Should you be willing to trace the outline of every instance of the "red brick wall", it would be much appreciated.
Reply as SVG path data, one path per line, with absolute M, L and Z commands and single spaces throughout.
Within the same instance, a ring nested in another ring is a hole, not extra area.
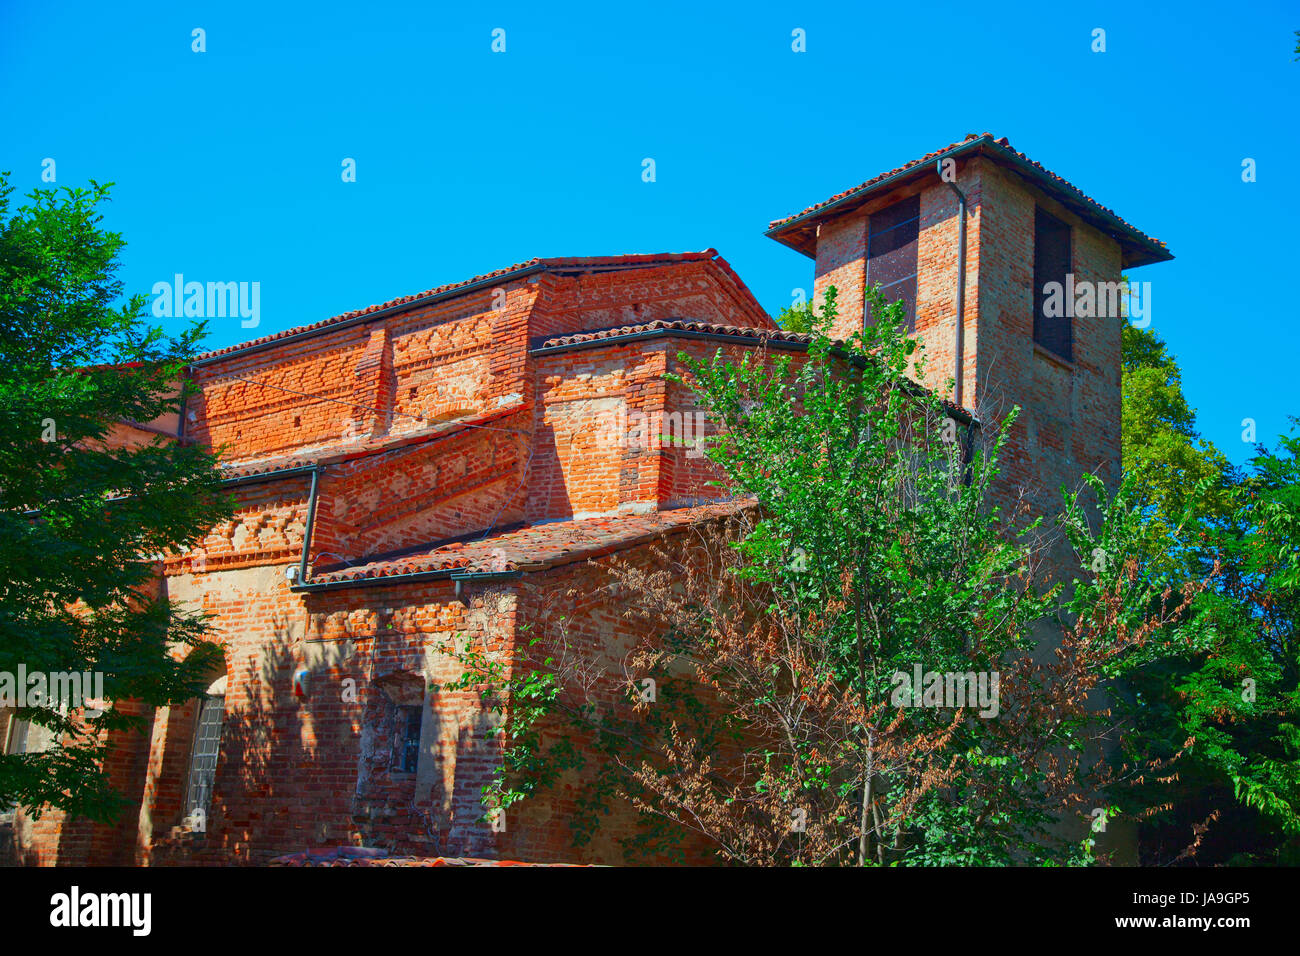
M 489 591 L 468 588 L 459 599 L 445 580 L 304 594 L 291 592 L 284 571 L 301 555 L 310 478 L 299 476 L 240 486 L 236 516 L 203 541 L 203 564 L 181 555 L 166 563 L 168 594 L 210 613 L 227 658 L 226 724 L 207 834 L 178 832 L 196 710 L 193 703 L 156 712 L 148 734 L 121 741 L 110 769 L 140 806 L 116 827 L 98 829 L 48 815 L 23 838 L 40 861 L 255 862 L 311 846 L 359 843 L 414 852 L 616 862 L 636 819 L 622 811 L 589 849 L 573 852 L 567 822 L 588 778 L 565 779 L 557 796 L 522 806 L 498 834 L 481 821 L 480 791 L 500 757 L 491 720 L 473 694 L 425 694 L 420 687 L 456 676 L 453 661 L 432 649 L 460 634 L 510 656 L 525 625 L 538 626 L 557 594 L 569 595 L 573 648 L 612 666 L 634 634 L 603 569 L 579 562 Z M 659 437 L 696 406 L 688 390 L 665 380 L 665 371 L 682 371 L 677 355 L 711 356 L 722 344 L 671 336 L 539 354 L 529 351 L 541 338 L 671 316 L 741 326 L 771 326 L 749 295 L 718 261 L 696 261 L 583 275 L 541 274 L 447 300 L 203 365 L 185 430 L 200 441 L 226 446 L 229 462 L 333 456 L 321 472 L 311 560 L 318 567 L 511 524 L 654 509 L 722 496 L 708 462 Z M 1013 401 L 1026 407 L 1008 456 L 1003 494 L 1075 481 L 1082 466 L 1113 470 L 1119 456 L 1119 322 L 1076 320 L 1076 361 L 1069 367 L 1036 353 L 1032 341 L 1032 229 L 1035 198 L 1075 225 L 1075 273 L 1081 278 L 1118 279 L 1119 247 L 997 167 L 974 160 L 961 168 L 957 181 L 969 198 L 965 403 L 990 420 Z M 929 345 L 932 387 L 953 373 L 957 231 L 956 204 L 946 184 L 921 191 L 917 331 Z M 865 215 L 892 195 L 844 220 L 822 225 L 815 290 L 838 285 L 843 332 L 861 322 Z M 395 700 L 417 701 L 426 710 L 421 771 L 413 776 L 390 770 Z M 418 434 L 433 423 L 517 407 L 485 427 L 421 443 Z M 413 443 L 360 454 L 363 439 L 412 439 Z M 301 666 L 311 673 L 307 698 L 293 697 L 292 675 Z
M 690 368 L 678 358 L 684 354 L 695 360 L 708 359 L 721 350 L 726 358 L 737 363 L 754 348 L 668 334 L 630 343 L 590 346 L 536 357 L 535 452 L 529 478 L 528 520 L 534 521 L 683 506 L 728 496 L 712 483 L 722 477 L 707 459 L 682 443 L 699 433 L 712 434 L 713 426 L 694 414 L 703 409 L 689 388 L 666 380 L 664 373 L 687 374 Z
M 492 834 L 476 820 L 483 812 L 476 798 L 496 762 L 496 746 L 472 694 L 444 694 L 428 699 L 422 690 L 427 677 L 442 682 L 457 675 L 455 662 L 430 650 L 459 633 L 487 639 L 499 652 L 509 652 L 514 620 L 508 609 L 494 614 L 455 599 L 449 582 L 337 591 L 305 596 L 291 593 L 274 567 L 172 579 L 175 596 L 193 595 L 212 614 L 225 645 L 228 679 L 221 753 L 206 834 L 177 832 L 194 718 L 192 705 L 161 713 L 154 732 L 146 806 L 140 818 L 141 862 L 256 862 L 309 846 L 363 844 L 423 853 L 490 852 Z M 416 686 L 414 702 L 425 706 L 428 780 L 423 788 L 415 776 L 389 770 L 393 706 L 383 687 L 408 690 Z M 307 695 L 299 700 L 293 693 L 293 674 L 301 667 L 309 670 Z
M 527 517 L 532 521 L 614 512 L 622 505 L 653 498 L 653 484 L 643 500 L 638 498 L 638 486 L 630 477 L 639 474 L 642 457 L 647 471 L 653 468 L 648 456 L 626 453 L 631 442 L 623 430 L 634 421 L 630 412 L 644 409 L 655 389 L 654 382 L 663 367 L 662 353 L 644 353 L 640 347 L 628 345 L 590 348 L 537 357 L 533 460 L 530 469 Z
M 109 739 L 111 745 L 104 766 L 112 786 L 127 799 L 127 808 L 116 824 L 100 824 L 70 816 L 63 811 L 47 810 L 37 820 L 21 809 L 14 815 L 16 862 L 26 865 L 131 865 L 135 831 L 134 820 L 142 803 L 145 771 L 149 750 L 149 733 L 124 732 L 100 739 Z M 119 706 L 121 712 L 148 718 L 148 710 L 136 701 L 124 701 Z
M 1003 459 L 1003 496 L 1025 489 L 1039 509 L 1060 509 L 1059 486 L 1076 489 L 1084 472 L 1096 472 L 1113 487 L 1118 480 L 1120 456 L 1120 360 L 1121 318 L 1074 318 L 1073 363 L 1062 360 L 1036 346 L 1033 340 L 1033 252 L 1035 203 L 1072 225 L 1072 268 L 1077 280 L 1119 281 L 1121 265 L 1119 245 L 1014 175 L 986 163 L 980 224 L 981 274 L 977 304 L 978 324 L 974 344 L 977 368 L 971 402 L 985 421 L 1001 420 L 1014 404 L 1022 408 Z M 1073 574 L 1072 558 L 1058 540 L 1052 559 L 1060 574 Z
M 833 331 L 844 338 L 863 327 L 868 216 L 910 195 L 920 195 L 916 316 L 916 335 L 925 341 L 927 366 L 923 382 L 947 399 L 954 396 L 947 379 L 955 376 L 954 337 L 957 314 L 957 286 L 959 239 L 958 199 L 949 186 L 936 178 L 923 185 L 913 185 L 874 199 L 850 214 L 822 224 L 817 247 L 815 291 L 820 304 L 829 285 L 837 287 L 838 315 Z M 968 383 L 975 372 L 974 348 L 980 276 L 979 218 L 982 201 L 982 162 L 975 160 L 959 165 L 955 185 L 968 197 L 965 335 L 965 376 Z M 964 405 L 970 392 L 963 396 Z
M 235 354 L 200 367 L 196 379 L 202 393 L 189 401 L 188 435 L 206 444 L 227 447 L 226 461 L 236 462 L 295 455 L 332 447 L 343 449 L 367 436 L 416 432 L 438 422 L 495 408 L 500 398 L 523 394 L 527 316 L 535 297 L 535 288 L 519 281 L 502 287 L 505 294 L 500 309 L 489 289 L 366 323 L 245 354 Z
M 531 413 L 525 411 L 467 429 L 450 437 L 328 466 L 322 475 L 318 493 L 317 524 L 313 534 L 313 559 L 332 564 L 341 559 L 358 559 L 522 521 L 530 439 Z
M 714 261 L 705 260 L 580 276 L 542 276 L 538 303 L 530 321 L 530 335 L 535 338 L 573 334 L 578 331 L 640 324 L 658 319 L 682 318 L 743 327 L 772 328 L 773 323 L 741 285 Z
M 308 846 L 354 842 L 425 852 L 568 858 L 568 826 L 514 827 L 496 834 L 481 821 L 480 792 L 499 760 L 491 721 L 472 694 L 421 695 L 424 682 L 455 677 L 455 666 L 430 649 L 458 634 L 489 640 L 497 652 L 510 654 L 516 623 L 510 593 L 458 601 L 449 582 L 294 595 L 283 572 L 300 558 L 311 478 L 302 474 L 237 485 L 235 516 L 210 532 L 195 551 L 166 561 L 168 595 L 210 615 L 227 667 L 226 713 L 216 786 L 206 833 L 190 833 L 181 821 L 197 710 L 195 701 L 157 711 L 147 732 L 121 740 L 110 769 L 138 803 L 115 827 L 94 827 L 49 814 L 23 837 L 33 862 L 254 862 Z M 187 433 L 198 440 L 223 445 L 230 463 L 280 459 L 279 468 L 309 456 L 334 456 L 320 474 L 311 560 L 316 567 L 518 522 L 543 519 L 629 507 L 648 509 L 679 490 L 660 473 L 665 453 L 652 439 L 665 411 L 667 355 L 680 343 L 663 339 L 649 349 L 608 348 L 529 360 L 530 336 L 606 325 L 619 320 L 625 302 L 632 317 L 682 316 L 719 323 L 770 324 L 716 263 L 689 263 L 645 270 L 508 285 L 504 303 L 491 290 L 211 363 L 198 370 L 201 393 L 188 404 Z M 428 712 L 422 774 L 404 775 L 390 770 L 394 704 L 385 688 L 411 696 L 413 686 Z M 433 422 L 513 404 L 522 410 L 448 437 L 361 454 L 362 439 L 410 438 Z M 641 437 L 595 432 L 590 411 L 602 403 L 648 414 Z M 306 700 L 292 696 L 292 674 L 304 665 L 312 671 Z M 601 627 L 619 617 L 610 605 L 580 626 Z M 547 311 L 532 309 L 544 284 Z
M 1058 487 L 1078 488 L 1083 472 L 1096 472 L 1112 485 L 1117 479 L 1120 456 L 1120 320 L 1116 318 L 1074 318 L 1074 362 L 1063 362 L 1033 343 L 1033 252 L 1035 203 L 1072 225 L 1073 269 L 1077 281 L 1114 282 L 1120 279 L 1121 255 L 1119 244 L 1013 173 L 985 159 L 977 158 L 959 164 L 955 184 L 966 194 L 968 209 L 962 404 L 991 427 L 1018 405 L 1022 410 L 1003 458 L 998 494 L 1005 504 L 1024 490 L 1041 510 L 1059 508 Z M 953 397 L 948 381 L 956 376 L 955 335 L 959 236 L 958 203 L 950 187 L 935 177 L 924 185 L 897 190 L 820 226 L 816 263 L 816 293 L 822 297 L 828 285 L 836 284 L 841 309 L 835 331 L 844 336 L 861 327 L 867 216 L 910 193 L 920 192 L 921 219 L 918 242 L 917 336 L 926 342 L 924 383 L 942 395 Z M 1071 573 L 1071 558 L 1058 540 L 1051 558 L 1059 573 Z

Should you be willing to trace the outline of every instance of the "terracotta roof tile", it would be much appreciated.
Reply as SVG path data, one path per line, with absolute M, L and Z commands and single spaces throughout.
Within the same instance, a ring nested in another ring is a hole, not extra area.
M 1165 250 L 1165 243 L 1147 235 L 1118 216 L 1114 211 L 1092 199 L 1075 186 L 1022 153 L 1013 149 L 1006 138 L 995 139 L 990 132 L 980 135 L 970 134 L 964 140 L 949 144 L 901 166 L 878 175 L 856 186 L 838 193 L 795 214 L 770 222 L 768 235 L 779 232 L 792 222 L 856 194 L 869 192 L 872 187 L 901 174 L 905 174 L 923 169 L 948 152 L 975 144 L 981 151 L 1012 158 L 1033 168 L 1052 186 L 1085 208 L 1113 219 L 1138 241 Z M 1166 253 L 1164 257 L 1173 258 Z
M 528 271 L 602 271 L 674 264 L 682 262 L 716 260 L 725 272 L 739 281 L 731 267 L 720 257 L 715 249 L 711 248 L 700 252 L 637 254 L 589 257 L 535 258 L 462 280 L 344 313 L 315 323 L 293 327 L 277 333 L 202 354 L 194 362 L 201 363 L 232 353 L 304 333 L 322 330 L 347 321 L 413 303 L 426 298 L 449 294 L 497 278 Z
M 575 561 L 603 556 L 700 522 L 733 514 L 753 503 L 749 498 L 644 514 L 623 514 L 548 522 L 501 530 L 488 536 L 474 535 L 418 552 L 374 560 L 353 566 L 314 573 L 307 584 L 312 585 L 381 579 L 399 575 L 442 571 L 503 572 L 541 569 Z
M 679 331 L 762 339 L 807 344 L 814 340 L 811 335 L 786 331 L 775 327 L 767 328 L 740 327 L 682 319 L 662 319 L 639 324 L 615 326 L 538 340 L 533 344 L 533 348 L 547 348 L 591 342 L 625 335 L 638 334 L 654 331 Z

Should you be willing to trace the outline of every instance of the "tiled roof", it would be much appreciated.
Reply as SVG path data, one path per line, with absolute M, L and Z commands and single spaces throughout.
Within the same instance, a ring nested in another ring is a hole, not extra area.
M 1140 245 L 1148 247 L 1146 261 L 1160 261 L 1171 258 L 1163 242 L 1147 235 L 1118 216 L 1115 212 L 1092 199 L 1075 186 L 1022 153 L 1013 149 L 1006 138 L 996 139 L 988 132 L 981 135 L 970 134 L 964 140 L 950 144 L 894 169 L 887 171 L 790 216 L 771 222 L 767 234 L 796 248 L 801 247 L 787 231 L 798 219 L 801 226 L 820 221 L 826 217 L 810 215 L 851 198 L 865 200 L 877 186 L 893 179 L 928 170 L 938 159 L 951 152 L 984 152 L 996 160 L 1011 161 L 1037 175 L 1039 181 L 1077 209 L 1085 217 L 1100 218 L 1113 228 L 1117 227 Z
M 319 457 L 297 456 L 287 456 L 246 463 L 219 464 L 221 479 L 226 481 L 244 479 L 312 466 L 320 461 Z
M 412 304 L 431 297 L 448 295 L 503 277 L 534 272 L 607 271 L 660 266 L 685 262 L 716 261 L 720 268 L 744 289 L 744 285 L 731 267 L 713 248 L 701 252 L 636 254 L 609 256 L 557 258 L 535 258 L 476 276 L 338 315 L 315 323 L 298 326 L 277 333 L 202 354 L 195 359 L 195 363 L 203 363 L 225 355 L 306 333 L 324 330 L 341 323 Z
M 429 428 L 397 436 L 386 435 L 347 444 L 327 446 L 312 454 L 298 454 L 220 465 L 222 480 L 234 480 L 272 474 L 283 471 L 316 465 L 332 464 L 393 450 L 397 448 L 434 441 L 472 429 L 482 428 L 497 420 L 504 419 L 528 408 L 528 403 L 520 402 L 480 414 L 436 424 Z M 507 430 L 508 426 L 500 425 L 498 429 Z
M 808 344 L 813 340 L 813 336 L 774 328 L 739 327 L 682 319 L 662 319 L 639 324 L 615 326 L 603 329 L 585 331 L 567 335 L 547 338 L 534 343 L 533 348 L 552 348 L 592 342 L 626 335 L 641 334 L 656 331 L 675 331 L 750 338 Z
M 442 571 L 489 572 L 530 571 L 603 556 L 687 527 L 700 522 L 733 514 L 753 503 L 749 498 L 644 514 L 626 514 L 548 522 L 503 530 L 487 537 L 471 536 L 422 551 L 371 561 L 361 565 L 312 574 L 307 586 L 378 579 L 401 575 Z
M 775 329 L 746 328 L 686 320 L 669 319 L 652 321 L 643 324 L 619 326 L 548 338 L 534 342 L 533 349 L 558 348 L 593 343 L 626 335 L 634 335 L 657 331 L 676 331 L 735 337 L 739 339 L 758 339 L 765 343 L 769 341 L 783 342 L 804 347 L 813 341 L 814 335 Z M 940 402 L 949 413 L 965 420 L 974 420 L 974 412 L 940 397 Z M 924 386 L 912 384 L 919 391 L 925 391 Z

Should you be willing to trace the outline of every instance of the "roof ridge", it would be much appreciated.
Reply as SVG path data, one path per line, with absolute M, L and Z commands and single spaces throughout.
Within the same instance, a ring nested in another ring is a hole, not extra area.
M 995 148 L 1020 163 L 1030 167 L 1052 186 L 1070 195 L 1085 207 L 1112 219 L 1134 238 L 1167 252 L 1166 243 L 1147 234 L 1122 218 L 1111 208 L 1103 205 L 1085 193 L 1078 187 L 1013 147 L 1006 137 L 995 138 L 991 131 L 980 134 L 968 134 L 965 138 L 870 178 L 858 185 L 842 191 L 793 215 L 770 221 L 767 236 L 778 238 L 775 234 L 795 222 L 852 198 L 857 194 L 895 178 L 916 172 L 946 154 L 958 150 Z
M 661 263 L 670 264 L 721 259 L 717 249 L 710 247 L 701 251 L 646 253 L 576 257 L 536 257 L 468 278 L 336 315 L 313 323 L 307 323 L 254 339 L 202 353 L 195 358 L 194 363 L 204 363 L 234 353 L 303 334 L 312 333 L 354 320 L 408 307 L 422 300 L 437 296 L 451 295 L 490 280 L 531 271 L 562 271 L 568 268 L 619 266 L 634 268 Z
M 686 331 L 720 335 L 729 335 L 766 338 L 792 342 L 811 343 L 814 337 L 810 334 L 794 332 L 777 327 L 740 326 L 679 317 L 652 319 L 641 322 L 620 323 L 596 329 L 585 330 L 561 335 L 543 336 L 533 340 L 532 348 L 548 348 L 563 345 L 572 345 L 652 331 Z

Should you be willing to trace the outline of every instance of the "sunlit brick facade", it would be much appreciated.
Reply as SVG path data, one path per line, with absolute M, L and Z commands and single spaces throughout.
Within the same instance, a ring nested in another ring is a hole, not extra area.
M 158 583 L 167 595 L 208 612 L 225 651 L 225 671 L 212 675 L 220 735 L 216 745 L 199 743 L 200 700 L 153 713 L 149 732 L 117 739 L 110 771 L 134 805 L 114 828 L 18 813 L 15 852 L 24 863 L 255 863 L 314 847 L 363 846 L 421 855 L 614 862 L 634 817 L 614 815 L 591 844 L 574 850 L 567 823 L 585 786 L 579 774 L 523 807 L 498 830 L 485 822 L 479 793 L 500 759 L 489 715 L 470 694 L 429 690 L 458 674 L 445 644 L 470 639 L 508 658 L 526 630 L 550 610 L 556 594 L 574 594 L 572 638 L 593 656 L 615 658 L 637 635 L 604 587 L 609 555 L 645 561 L 652 542 L 737 507 L 709 482 L 718 476 L 690 448 L 653 439 L 696 412 L 690 391 L 664 377 L 688 354 L 806 349 L 805 338 L 778 329 L 727 263 L 711 250 L 687 254 L 539 260 L 206 355 L 191 370 L 200 393 L 161 431 L 223 449 L 227 483 L 238 504 L 234 519 L 210 531 L 199 549 L 163 562 Z M 947 156 L 967 203 L 963 406 L 988 421 L 1021 404 L 1001 494 L 1044 495 L 1092 470 L 1113 481 L 1119 464 L 1119 319 L 1076 318 L 1070 359 L 1034 345 L 1034 208 L 1042 205 L 1071 226 L 1076 275 L 1117 281 L 1121 269 L 1168 257 L 1163 248 L 1005 145 L 988 137 L 969 138 L 773 226 L 769 234 L 813 259 L 817 293 L 838 287 L 841 334 L 862 324 L 872 213 L 917 195 L 915 325 L 930 354 L 932 388 L 953 374 L 960 250 L 956 195 L 934 165 Z M 203 833 L 184 822 L 195 801 L 195 750 L 212 746 Z

